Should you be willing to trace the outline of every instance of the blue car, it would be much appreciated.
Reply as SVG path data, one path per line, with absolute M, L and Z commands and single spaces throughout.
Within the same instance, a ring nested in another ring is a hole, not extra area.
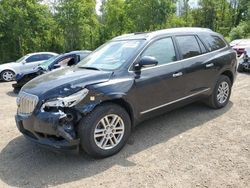
M 16 77 L 16 83 L 12 85 L 15 93 L 18 93 L 22 87 L 24 85 L 31 80 L 36 77 L 58 68 L 61 68 L 74 65 L 76 64 L 86 57 L 91 53 L 91 51 L 85 50 L 83 51 L 74 51 L 67 53 L 63 54 L 53 57 L 39 65 L 38 67 L 31 71 L 17 74 Z

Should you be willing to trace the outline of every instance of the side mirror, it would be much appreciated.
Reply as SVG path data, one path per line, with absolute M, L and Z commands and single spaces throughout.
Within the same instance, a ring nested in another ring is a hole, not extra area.
M 135 70 L 137 70 L 137 71 L 141 69 L 142 67 L 146 68 L 156 66 L 158 63 L 157 59 L 155 57 L 149 56 L 145 56 L 141 58 L 138 63 L 134 66 Z
M 26 60 L 23 60 L 22 63 L 23 65 L 26 64 Z

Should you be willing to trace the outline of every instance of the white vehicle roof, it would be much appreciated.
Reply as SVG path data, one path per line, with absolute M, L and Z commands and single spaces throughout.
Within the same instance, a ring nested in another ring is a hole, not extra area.
M 36 52 L 32 53 L 26 54 L 30 56 L 33 55 L 45 54 L 58 55 L 57 53 L 51 52 Z

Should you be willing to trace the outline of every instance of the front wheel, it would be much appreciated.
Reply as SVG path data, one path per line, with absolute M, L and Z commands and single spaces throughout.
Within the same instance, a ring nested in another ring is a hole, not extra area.
M 15 73 L 13 71 L 9 70 L 4 70 L 6 71 L 2 71 L 1 75 L 1 79 L 6 82 L 9 82 L 14 80 Z
M 78 127 L 78 132 L 82 149 L 91 156 L 97 158 L 102 158 L 110 156 L 115 154 L 123 148 L 127 141 L 131 131 L 131 121 L 129 116 L 127 112 L 121 107 L 115 104 L 107 103 L 108 104 L 103 104 L 99 106 L 92 112 L 82 119 Z
M 231 94 L 231 89 L 232 85 L 231 81 L 228 76 L 222 75 L 221 75 L 217 81 L 217 82 L 213 91 L 212 95 L 209 96 L 208 101 L 208 105 L 213 108 L 218 109 L 223 107 L 227 105 Z

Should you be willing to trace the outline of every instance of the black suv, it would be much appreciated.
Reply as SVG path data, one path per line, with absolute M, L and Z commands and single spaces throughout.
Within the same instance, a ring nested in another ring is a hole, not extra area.
M 115 38 L 100 47 L 74 67 L 58 70 L 36 78 L 23 87 L 17 98 L 18 109 L 16 119 L 18 129 L 30 140 L 40 144 L 60 149 L 74 150 L 80 147 L 91 156 L 100 158 L 109 156 L 118 152 L 126 143 L 133 127 L 140 122 L 148 118 L 197 100 L 205 100 L 211 107 L 216 109 L 224 107 L 229 101 L 232 85 L 234 81 L 237 63 L 235 51 L 231 48 L 221 35 L 208 29 L 196 28 L 175 28 L 146 33 L 138 33 L 123 35 Z

